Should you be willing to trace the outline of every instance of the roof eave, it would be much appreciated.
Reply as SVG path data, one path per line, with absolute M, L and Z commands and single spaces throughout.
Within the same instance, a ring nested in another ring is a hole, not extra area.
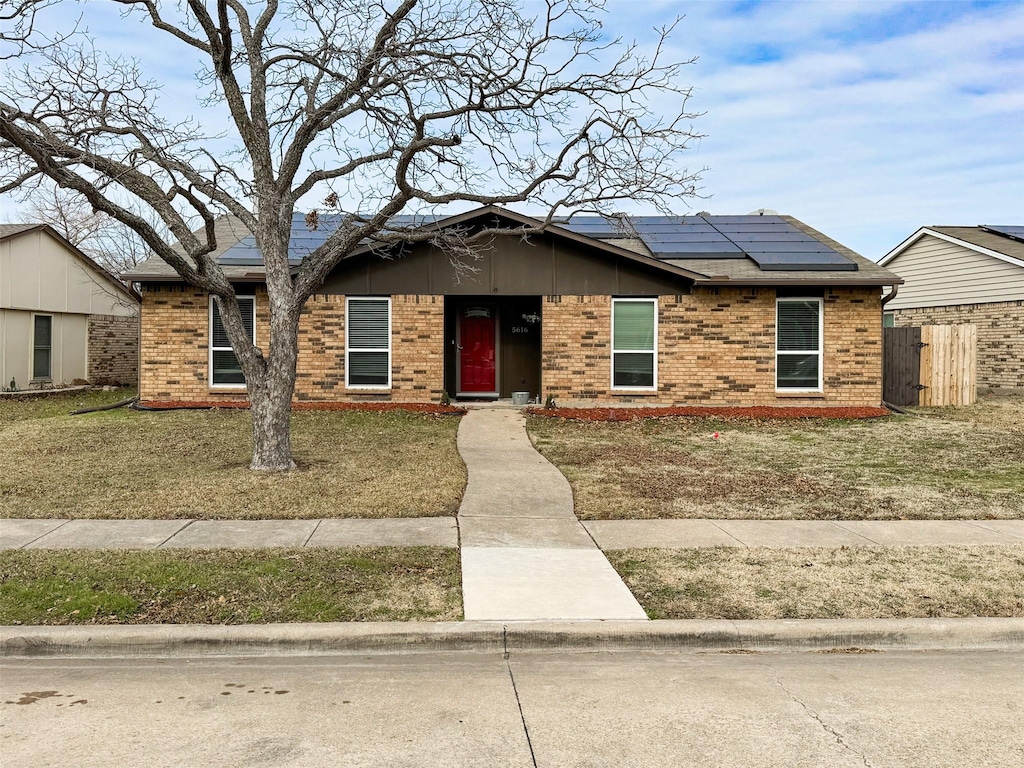
M 831 286 L 837 287 L 850 286 L 876 286 L 881 287 L 893 285 L 902 285 L 905 281 L 900 278 L 891 279 L 875 278 L 827 279 L 822 277 L 789 279 L 782 278 L 778 279 L 770 277 L 738 279 L 720 278 L 710 277 L 704 280 L 698 281 L 698 285 L 722 287 L 726 286 L 745 287 L 786 286 L 792 285 L 824 287 Z

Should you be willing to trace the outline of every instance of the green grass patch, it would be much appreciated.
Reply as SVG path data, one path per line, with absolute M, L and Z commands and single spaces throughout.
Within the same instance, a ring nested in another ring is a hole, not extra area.
M 448 621 L 462 618 L 459 552 L 451 548 L 390 548 L 160 551 L 0 551 L 0 624 L 30 624 L 34 625 L 179 623 L 219 624 L 346 621 Z
M 250 472 L 252 418 L 247 411 L 223 410 L 146 413 L 122 409 L 69 417 L 69 410 L 102 402 L 98 395 L 129 396 L 120 392 L 61 398 L 61 402 L 28 401 L 7 407 L 0 421 L 0 517 L 121 518 L 274 518 L 403 517 L 455 515 L 468 477 L 455 443 L 459 419 L 404 412 L 304 411 L 292 414 L 292 443 L 298 471 L 276 474 Z
M 682 550 L 638 549 L 607 552 L 609 559 L 652 619 L 772 619 L 982 617 L 1024 617 L 1024 547 L 969 547 L 829 548 L 766 549 L 716 548 Z

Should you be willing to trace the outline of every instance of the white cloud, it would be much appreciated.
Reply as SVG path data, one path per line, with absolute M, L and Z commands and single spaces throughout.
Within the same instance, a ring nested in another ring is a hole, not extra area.
M 1024 51 L 1019 43 L 1024 25 L 1024 5 L 1008 4 L 977 10 L 966 4 L 815 3 L 763 4 L 748 14 L 734 13 L 726 3 L 687 4 L 688 16 L 676 43 L 678 55 L 701 54 L 701 60 L 686 73 L 695 87 L 694 107 L 708 112 L 697 124 L 706 137 L 692 155 L 691 166 L 708 165 L 704 191 L 714 196 L 701 206 L 714 212 L 743 212 L 766 206 L 795 215 L 876 259 L 922 224 L 1019 221 L 1024 213 Z M 752 60 L 748 52 L 766 51 L 767 61 Z M 898 32 L 887 32 L 882 25 L 896 18 Z
M 976 7 L 969 3 L 827 2 L 744 3 L 611 0 L 606 25 L 609 34 L 650 40 L 651 29 L 685 13 L 671 45 L 674 58 L 700 57 L 682 76 L 695 87 L 691 108 L 708 113 L 694 124 L 707 137 L 694 145 L 687 159 L 691 168 L 708 166 L 703 188 L 712 198 L 693 202 L 694 209 L 736 214 L 767 206 L 797 216 L 874 259 L 924 224 L 1024 223 L 1024 3 L 1003 3 Z M 179 47 L 154 45 L 154 35 L 141 24 L 124 24 L 106 4 L 85 4 L 88 22 L 99 43 L 108 50 L 142 58 L 164 84 L 165 104 L 182 116 L 200 111 L 190 62 L 182 66 Z

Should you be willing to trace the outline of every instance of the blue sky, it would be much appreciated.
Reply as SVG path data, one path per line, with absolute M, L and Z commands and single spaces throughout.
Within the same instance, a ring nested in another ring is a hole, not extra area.
M 608 34 L 651 41 L 653 28 L 683 14 L 672 41 L 674 58 L 699 57 L 681 76 L 693 87 L 692 109 L 703 114 L 693 125 L 704 136 L 683 158 L 691 170 L 703 167 L 702 199 L 679 203 L 678 212 L 746 213 L 764 207 L 795 216 L 875 260 L 923 224 L 1024 224 L 1024 2 L 827 2 L 745 2 L 662 0 L 608 0 Z M 172 49 L 154 45 L 144 25 L 123 23 L 107 4 L 86 4 L 90 30 L 103 48 L 145 58 L 150 73 L 164 83 L 162 101 L 180 115 L 197 112 L 191 68 L 183 67 Z
M 705 113 L 694 125 L 705 136 L 690 154 L 689 167 L 706 167 L 702 190 L 709 198 L 693 204 L 712 213 L 744 213 L 763 207 L 794 215 L 871 258 L 879 258 L 923 224 L 1024 223 L 1024 2 L 631 2 L 611 0 L 612 15 L 624 22 L 615 33 L 638 37 L 670 15 L 686 14 L 673 40 L 679 54 L 700 57 L 686 72 L 694 91 L 691 107 Z

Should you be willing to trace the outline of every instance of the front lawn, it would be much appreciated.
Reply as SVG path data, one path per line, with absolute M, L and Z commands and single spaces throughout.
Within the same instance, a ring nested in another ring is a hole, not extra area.
M 122 391 L 0 403 L 0 516 L 19 518 L 270 518 L 405 517 L 455 515 L 466 483 L 466 469 L 456 449 L 457 416 L 438 417 L 404 412 L 302 411 L 293 413 L 293 447 L 299 470 L 283 474 L 254 473 L 246 468 L 251 455 L 251 417 L 246 410 L 143 412 L 121 409 L 76 416 L 66 415 L 76 408 L 121 400 L 132 393 Z
M 459 553 L 451 548 L 397 548 L 158 551 L 0 551 L 0 624 L 62 625 L 73 624 L 209 623 L 218 624 L 344 621 L 445 621 L 462 619 Z
M 814 619 L 841 618 L 1024 617 L 1024 546 L 1005 547 L 804 548 L 784 549 L 748 548 L 718 548 L 675 550 L 643 549 L 612 551 L 607 556 L 652 619 Z
M 1024 518 L 1024 396 L 987 397 L 975 405 L 956 409 L 922 409 L 917 416 L 896 416 L 867 420 L 757 420 L 672 417 L 621 423 L 567 421 L 543 416 L 529 416 L 528 429 L 537 448 L 566 474 L 573 489 L 578 517 L 585 519 L 664 518 L 837 519 L 901 519 Z

